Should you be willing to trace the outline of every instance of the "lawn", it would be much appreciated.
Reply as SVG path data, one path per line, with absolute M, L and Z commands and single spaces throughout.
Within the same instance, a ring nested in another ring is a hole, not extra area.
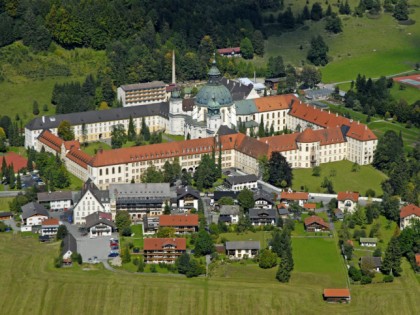
M 349 161 L 339 161 L 322 164 L 320 165 L 321 169 L 321 175 L 318 177 L 312 176 L 312 169 L 294 169 L 293 172 L 294 177 L 293 184 L 293 190 L 301 190 L 302 186 L 307 188 L 311 192 L 322 192 L 325 190 L 320 187 L 324 177 L 328 177 L 333 183 L 334 191 L 358 191 L 364 196 L 368 189 L 373 189 L 379 197 L 382 193 L 381 182 L 386 179 L 386 175 L 369 165 L 367 166 L 360 166 L 360 170 L 357 172 L 351 172 L 353 163 Z M 331 178 L 331 170 L 336 170 L 336 175 Z
M 405 85 L 403 90 L 400 89 L 400 84 L 394 84 L 390 91 L 392 96 L 397 100 L 403 99 L 407 101 L 408 104 L 412 104 L 419 100 L 420 100 L 420 89 L 411 86 Z
M 141 250 L 143 247 L 143 236 L 142 225 L 140 224 L 136 224 L 138 225 L 133 225 L 131 226 L 132 236 L 130 237 L 122 237 L 121 240 L 121 247 L 122 247 L 126 244 L 131 243 L 129 242 L 133 243 L 134 247 L 139 247 Z
M 163 137 L 166 137 L 173 141 L 183 141 L 185 140 L 183 135 L 176 135 L 166 134 L 167 133 L 163 134 Z
M 225 239 L 229 241 L 259 241 L 261 245 L 261 248 L 266 248 L 268 245 L 268 241 L 272 238 L 271 235 L 272 231 L 258 231 L 254 232 L 246 231 L 248 232 L 240 233 L 221 233 L 219 236 L 219 240 L 220 244 L 222 239 Z
M 300 267 L 300 256 L 295 259 L 296 269 L 293 273 L 291 284 L 280 284 L 274 278 L 276 268 L 265 271 L 253 266 L 243 268 L 239 265 L 230 278 L 222 277 L 186 279 L 187 278 L 152 274 L 142 275 L 122 272 L 111 272 L 102 269 L 94 270 L 85 270 L 81 268 L 57 269 L 53 268 L 53 258 L 57 255 L 59 244 L 42 244 L 32 239 L 25 239 L 9 234 L 0 234 L 0 251 L 2 255 L 0 262 L 0 271 L 4 276 L 0 278 L 0 303 L 3 314 L 146 314 L 300 314 L 376 314 L 414 314 L 420 311 L 418 300 L 420 290 L 419 281 L 405 263 L 403 276 L 394 283 L 372 286 L 352 286 L 352 302 L 348 305 L 332 305 L 323 302 L 321 296 L 324 285 L 336 283 L 325 277 L 316 260 L 307 262 L 314 266 L 312 271 L 310 267 Z M 302 250 L 312 251 L 303 245 Z M 321 275 L 313 274 L 318 269 Z
M 96 154 L 97 150 L 101 148 L 102 149 L 105 151 L 106 150 L 111 150 L 111 146 L 108 145 L 108 144 L 101 142 L 90 142 L 85 146 L 81 146 L 81 149 L 86 153 L 93 156 Z
M 82 48 L 78 48 L 71 50 L 66 50 L 55 45 L 46 53 L 41 53 L 35 54 L 18 42 L 0 49 L 0 69 L 5 79 L 0 85 L 0 102 L 2 110 L 1 114 L 10 116 L 13 120 L 18 113 L 24 123 L 35 117 L 32 113 L 32 104 L 36 100 L 41 111 L 39 115 L 50 115 L 54 114 L 55 110 L 51 103 L 51 97 L 53 88 L 56 83 L 61 84 L 73 81 L 83 81 L 88 74 L 96 74 L 106 63 L 106 56 L 104 51 L 96 51 L 92 49 Z M 48 104 L 49 112 L 43 112 L 43 105 Z
M 383 14 L 377 19 L 371 19 L 365 16 L 361 18 L 350 16 L 341 16 L 343 25 L 343 32 L 339 34 L 330 34 L 325 31 L 325 21 L 317 22 L 307 21 L 305 26 L 293 31 L 284 31 L 279 34 L 278 25 L 267 25 L 266 29 L 270 35 L 265 44 L 265 56 L 256 60 L 256 64 L 262 64 L 263 60 L 268 60 L 269 56 L 281 55 L 285 62 L 300 66 L 307 62 L 306 58 L 310 45 L 311 38 L 318 35 L 322 35 L 329 48 L 329 55 L 331 62 L 321 69 L 323 81 L 327 83 L 354 80 L 358 73 L 374 78 L 384 75 L 389 75 L 412 70 L 418 59 L 418 48 L 420 44 L 419 28 L 417 23 L 409 26 L 399 25 L 390 14 Z M 290 5 L 295 14 L 302 12 L 302 8 L 306 4 L 306 0 L 290 0 L 285 2 L 285 8 Z M 420 11 L 417 7 L 409 17 L 416 21 L 420 21 Z M 325 1 L 317 1 L 323 5 L 324 13 L 327 6 Z M 359 1 L 349 1 L 352 9 Z M 337 7 L 331 3 L 333 11 L 337 11 Z M 313 2 L 309 2 L 310 9 Z
M 83 185 L 83 181 L 74 175 L 68 172 L 70 180 L 70 185 L 68 189 L 73 190 L 81 190 L 81 189 Z
M 319 277 L 322 278 L 322 284 L 326 287 L 346 287 L 346 283 L 347 279 L 345 267 L 337 247 L 337 243 L 335 238 L 292 238 L 292 243 L 294 263 L 294 272 L 298 273 L 302 273 L 307 276 Z
M 0 198 L 0 211 L 9 211 L 9 202 L 10 202 L 15 198 L 11 197 L 4 197 Z
M 304 212 L 301 216 L 301 221 L 295 221 L 295 227 L 293 231 L 292 232 L 292 236 L 316 236 L 329 237 L 330 233 L 331 232 L 308 232 L 305 230 L 304 223 L 305 218 L 309 217 L 309 214 L 305 213 Z M 324 221 L 328 223 L 329 221 L 328 215 L 324 212 L 321 212 L 316 214 L 316 216 L 321 217 Z

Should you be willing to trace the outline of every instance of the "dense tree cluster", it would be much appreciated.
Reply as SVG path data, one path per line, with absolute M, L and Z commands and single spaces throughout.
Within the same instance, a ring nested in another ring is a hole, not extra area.
M 184 274 L 189 278 L 198 276 L 205 273 L 205 267 L 187 253 L 184 253 L 176 259 L 175 265 L 177 269 L 180 274 Z
M 279 152 L 273 152 L 270 158 L 268 163 L 269 171 L 269 176 L 268 181 L 269 183 L 278 187 L 291 187 L 293 178 L 292 168 L 283 155 Z
M 281 282 L 289 282 L 294 265 L 292 252 L 291 237 L 291 231 L 286 225 L 282 231 L 276 230 L 273 233 L 271 241 L 270 240 L 271 249 L 281 260 L 278 270 L 276 274 L 276 279 Z

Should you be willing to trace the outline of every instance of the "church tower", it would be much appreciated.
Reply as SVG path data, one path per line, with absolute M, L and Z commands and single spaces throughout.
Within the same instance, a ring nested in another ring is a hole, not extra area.
M 215 97 L 213 95 L 213 98 L 209 100 L 208 104 L 207 105 L 208 110 L 207 113 L 207 132 L 209 136 L 216 134 L 222 123 L 222 121 L 220 111 L 220 104 L 217 102 Z

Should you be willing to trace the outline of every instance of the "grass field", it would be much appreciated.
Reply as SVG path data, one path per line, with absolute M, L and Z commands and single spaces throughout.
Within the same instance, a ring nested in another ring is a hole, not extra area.
M 258 231 L 254 232 L 246 231 L 248 232 L 240 233 L 241 234 L 233 233 L 221 233 L 219 236 L 219 241 L 220 243 L 222 239 L 225 239 L 229 241 L 259 241 L 261 245 L 261 248 L 266 248 L 268 245 L 269 240 L 272 238 L 271 233 L 273 232 L 269 231 Z
M 39 103 L 40 115 L 50 115 L 54 114 L 55 110 L 50 102 L 53 88 L 56 83 L 60 84 L 73 81 L 83 81 L 88 74 L 96 74 L 100 68 L 104 67 L 106 63 L 106 56 L 104 51 L 95 51 L 91 49 L 81 48 L 77 48 L 73 50 L 66 50 L 58 46 L 53 45 L 49 52 L 33 54 L 28 48 L 23 46 L 19 41 L 13 44 L 0 49 L 0 69 L 5 79 L 0 85 L 0 101 L 2 108 L 1 115 L 9 115 L 13 120 L 18 113 L 25 124 L 35 116 L 32 113 L 32 105 L 35 100 Z M 49 112 L 43 112 L 43 104 L 47 104 L 49 108 Z M 65 71 L 59 71 L 56 69 L 68 69 Z
M 266 271 L 252 267 L 238 267 L 230 278 L 222 277 L 189 279 L 162 275 L 135 275 L 122 272 L 113 273 L 99 268 L 95 270 L 82 268 L 58 269 L 53 268 L 52 262 L 58 251 L 58 244 L 40 244 L 35 240 L 22 238 L 18 235 L 0 234 L 0 251 L 2 255 L 0 262 L 0 270 L 3 275 L 0 279 L 0 306 L 3 314 L 188 314 L 350 314 L 414 314 L 420 311 L 418 300 L 420 288 L 417 278 L 405 262 L 403 276 L 394 283 L 371 286 L 352 286 L 352 302 L 348 305 L 333 305 L 322 302 L 321 294 L 326 280 L 325 276 L 312 273 L 310 268 L 306 267 L 293 273 L 291 284 L 280 284 L 274 278 L 276 268 Z M 298 259 L 295 259 L 296 269 L 300 269 Z M 314 271 L 320 267 L 314 266 Z
M 333 183 L 334 191 L 358 191 L 364 196 L 368 188 L 375 190 L 377 196 L 382 194 L 381 182 L 386 179 L 386 175 L 370 166 L 360 166 L 360 170 L 357 172 L 351 172 L 351 170 L 353 163 L 349 161 L 340 161 L 338 162 L 334 162 L 321 164 L 321 175 L 318 177 L 312 176 L 312 169 L 294 169 L 293 172 L 294 177 L 293 184 L 293 190 L 301 190 L 301 186 L 306 186 L 310 192 L 322 192 L 325 190 L 320 187 L 324 177 L 328 177 Z M 336 176 L 330 177 L 331 170 L 336 170 Z
M 0 198 L 0 211 L 9 211 L 9 202 L 10 202 L 15 198 L 11 197 L 4 197 Z
M 339 34 L 330 34 L 325 31 L 325 21 L 317 22 L 307 21 L 305 26 L 293 31 L 276 34 L 276 26 L 266 26 L 272 35 L 267 39 L 265 47 L 266 54 L 263 59 L 267 61 L 270 56 L 281 55 L 286 63 L 291 63 L 299 67 L 303 62 L 307 63 L 306 56 L 310 46 L 311 37 L 322 35 L 329 48 L 330 63 L 322 69 L 323 81 L 327 83 L 354 80 L 359 72 L 369 77 L 378 77 L 382 75 L 389 75 L 411 70 L 419 60 L 418 56 L 420 43 L 420 35 L 418 23 L 408 26 L 399 25 L 390 14 L 382 14 L 378 19 L 371 19 L 365 16 L 361 18 L 350 16 L 341 16 L 343 25 L 343 32 Z M 301 13 L 306 0 L 285 0 L 285 9 L 289 4 L 295 13 Z M 416 21 L 420 21 L 420 10 L 416 7 L 409 17 Z M 349 1 L 352 10 L 359 1 Z M 327 4 L 323 1 L 319 1 L 326 12 Z M 331 3 L 333 11 L 337 11 L 336 3 Z M 261 64 L 263 60 L 257 60 L 256 63 Z M 311 8 L 312 1 L 308 7 Z
M 81 189 L 83 185 L 83 181 L 74 175 L 70 173 L 68 173 L 70 178 L 70 185 L 68 189 L 73 190 L 79 190 Z
M 96 151 L 101 148 L 105 151 L 106 150 L 111 150 L 111 146 L 108 145 L 108 144 L 101 142 L 91 142 L 86 145 L 88 146 L 81 146 L 81 149 L 86 153 L 93 156 L 94 154 L 95 156 L 95 151 Z
M 412 104 L 419 100 L 420 100 L 420 89 L 406 85 L 404 85 L 405 89 L 401 90 L 400 88 L 400 84 L 394 84 L 392 88 L 391 89 L 391 95 L 397 100 L 403 99 L 407 101 L 408 104 Z

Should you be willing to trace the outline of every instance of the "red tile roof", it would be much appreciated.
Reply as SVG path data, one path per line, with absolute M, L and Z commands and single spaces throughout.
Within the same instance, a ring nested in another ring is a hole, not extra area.
M 301 133 L 299 135 L 296 139 L 297 142 L 302 143 L 309 143 L 316 142 L 320 141 L 320 140 L 317 134 L 311 128 L 307 128 Z
M 14 172 L 17 173 L 23 168 L 27 167 L 27 163 L 29 161 L 24 157 L 14 152 L 9 152 L 4 156 L 0 156 L 0 165 L 2 165 L 4 159 L 6 162 L 7 166 L 13 165 Z
M 357 202 L 359 198 L 359 193 L 357 192 L 338 192 L 337 196 L 337 200 L 340 201 L 351 200 L 355 202 Z
M 280 203 L 278 204 L 277 204 L 276 208 L 277 206 L 277 209 L 287 208 L 285 204 L 284 203 Z
M 194 214 L 191 214 L 187 215 L 161 215 L 159 218 L 159 225 L 162 226 L 198 226 L 199 220 L 199 219 L 198 215 Z
M 296 139 L 299 134 L 300 133 L 294 133 L 292 134 L 288 134 L 275 136 L 267 137 L 260 138 L 260 141 L 265 143 L 269 145 L 270 149 L 271 152 L 276 151 L 280 152 L 284 151 L 295 150 L 297 149 L 296 140 Z
M 420 207 L 417 206 L 413 204 L 409 204 L 402 208 L 401 209 L 400 214 L 400 218 L 404 218 L 413 214 L 417 216 L 418 217 L 420 217 Z
M 331 128 L 315 130 L 314 132 L 317 136 L 320 142 L 320 146 L 334 144 L 346 142 L 340 127 L 331 127 Z
M 288 200 L 308 200 L 309 196 L 309 193 L 307 192 L 291 192 L 293 193 L 286 192 L 282 192 L 280 197 L 283 201 L 283 199 Z
M 230 47 L 228 48 L 222 48 L 217 50 L 218 53 L 221 54 L 230 54 L 234 53 L 237 54 L 241 52 L 241 51 L 240 47 Z
M 415 256 L 415 258 L 417 266 L 420 266 L 420 253 L 417 253 Z
M 297 102 L 299 101 L 297 97 L 295 95 L 291 94 L 286 94 L 282 95 L 278 95 L 259 98 L 253 100 L 259 112 L 264 112 L 281 110 L 290 108 L 293 102 Z
M 71 148 L 71 149 L 66 155 L 67 158 L 80 166 L 86 169 L 87 169 L 87 165 L 92 161 L 93 157 L 81 150 L 74 147 Z
M 307 203 L 305 204 L 304 204 L 303 208 L 308 209 L 316 209 L 316 204 L 314 203 Z
M 320 217 L 314 215 L 312 216 L 305 218 L 304 222 L 305 226 L 308 226 L 312 224 L 316 223 L 323 226 L 327 228 L 329 228 L 329 225 Z
M 350 290 L 348 289 L 324 289 L 323 295 L 325 296 L 323 297 L 346 297 L 350 298 Z
M 73 141 L 66 141 L 64 142 L 64 146 L 66 150 L 69 150 L 73 148 L 80 149 L 80 145 L 79 141 L 75 140 L 71 140 Z
M 162 250 L 165 245 L 174 245 L 177 250 L 186 250 L 186 239 L 184 238 L 145 238 L 144 241 L 144 250 Z
M 340 127 L 344 125 L 349 127 L 349 129 L 346 136 L 361 141 L 366 141 L 378 139 L 375 135 L 367 126 L 338 115 L 339 114 L 334 114 L 304 103 L 299 102 L 294 102 L 290 111 L 289 110 L 289 115 L 309 122 L 315 125 L 325 128 L 329 128 Z
M 38 137 L 38 141 L 46 145 L 52 149 L 57 152 L 61 152 L 61 147 L 64 141 L 60 138 L 52 133 L 48 130 L 44 130 Z
M 51 218 L 47 219 L 42 222 L 42 226 L 50 226 L 59 225 L 59 220 L 54 218 Z

